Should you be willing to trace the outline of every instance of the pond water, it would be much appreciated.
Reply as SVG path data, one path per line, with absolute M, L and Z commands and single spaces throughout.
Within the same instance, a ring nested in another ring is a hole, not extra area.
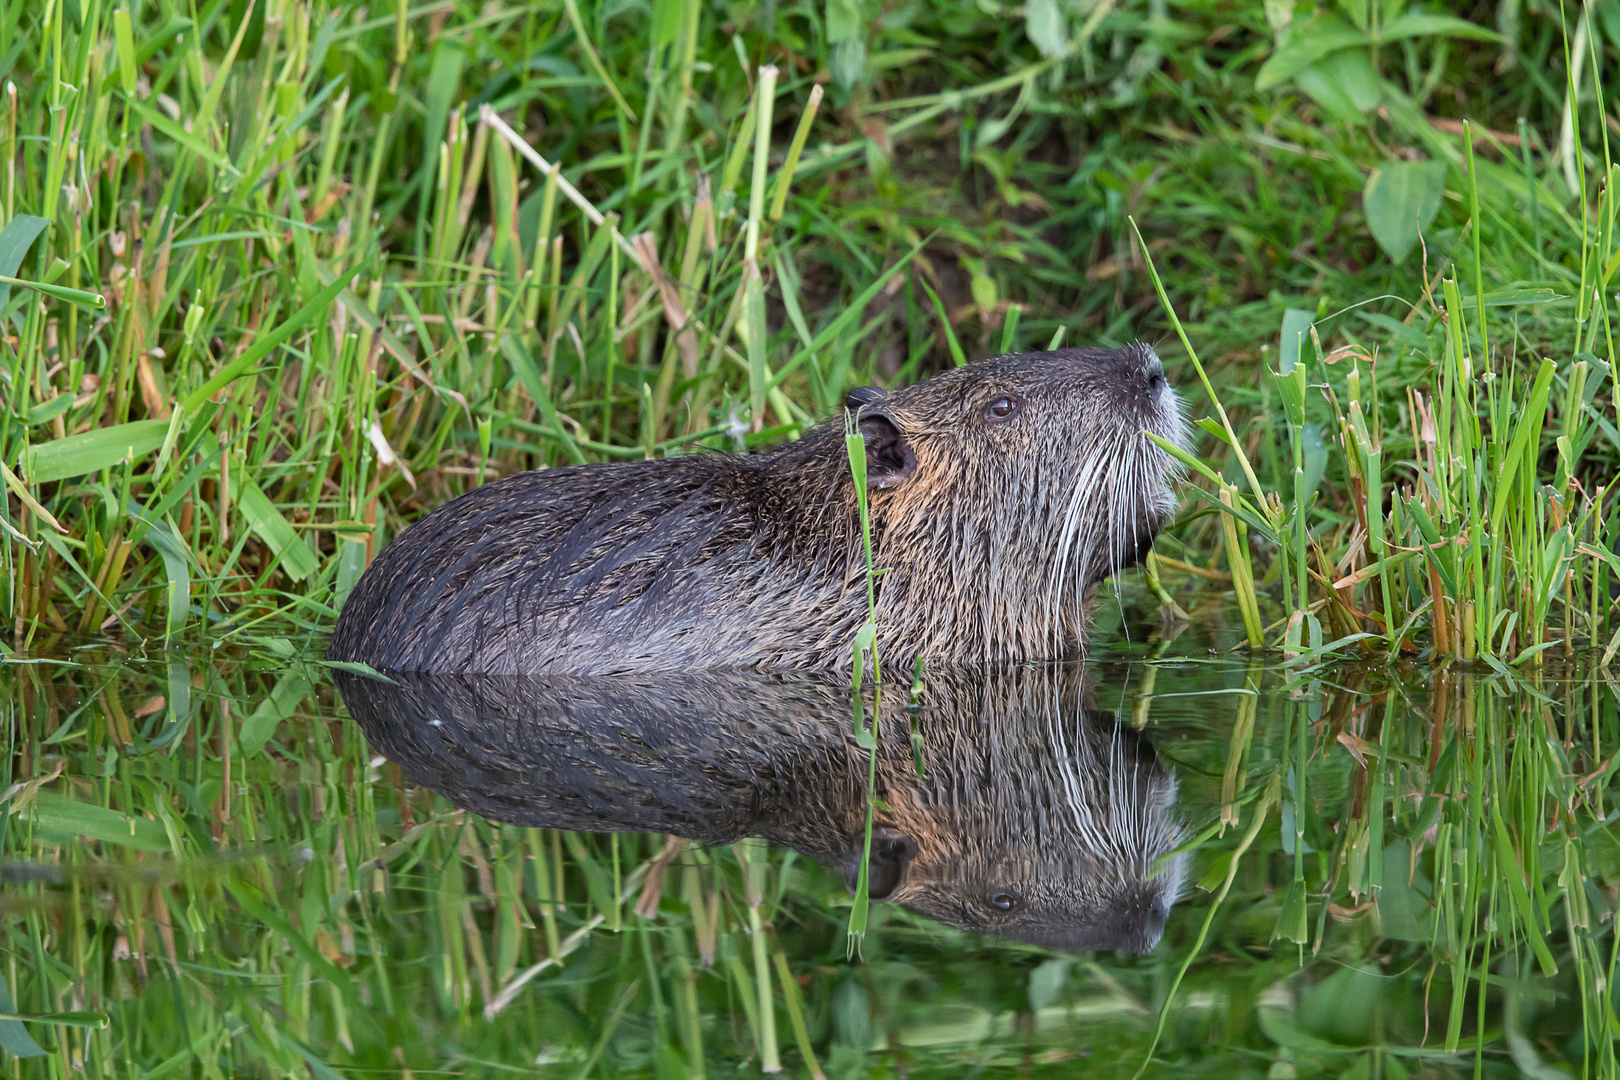
M 1620 856 L 1612 782 L 1620 729 L 1616 687 L 1592 657 L 1551 657 L 1517 670 L 1346 663 L 1304 669 L 1236 653 L 1218 621 L 1164 630 L 1131 616 L 1089 662 L 987 673 L 925 672 L 920 689 L 891 678 L 880 699 L 790 678 L 676 676 L 630 680 L 372 679 L 319 664 L 317 643 L 268 639 L 248 645 L 146 655 L 101 644 L 0 663 L 7 709 L 0 1024 L 7 1076 L 706 1076 L 1151 1075 L 1397 1077 L 1402 1076 L 1617 1076 L 1614 924 Z

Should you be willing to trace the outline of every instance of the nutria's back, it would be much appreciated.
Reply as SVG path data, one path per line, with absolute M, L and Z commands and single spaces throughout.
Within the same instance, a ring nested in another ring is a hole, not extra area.
M 600 464 L 523 473 L 477 489 L 425 517 L 384 550 L 347 599 L 328 655 L 389 670 L 593 674 L 728 668 L 844 670 L 867 607 L 865 561 L 841 418 L 780 449 L 759 455 L 696 454 L 658 461 Z M 864 387 L 849 397 L 866 444 L 875 561 L 880 652 L 890 661 L 990 662 L 1074 655 L 1082 646 L 1084 594 L 1097 582 L 1136 560 L 1173 509 L 1166 478 L 1172 463 L 1142 432 L 1181 439 L 1176 401 L 1150 348 L 1010 355 L 973 364 L 891 393 Z
M 756 651 L 731 622 L 708 610 L 731 589 L 747 590 L 752 609 L 776 607 L 783 618 L 791 610 L 793 588 L 773 568 L 768 545 L 757 544 L 752 511 L 768 498 L 759 459 L 723 454 L 703 454 L 661 461 L 618 463 L 525 472 L 482 487 L 453 501 L 405 531 L 371 567 L 348 599 L 330 648 L 333 658 L 362 660 L 382 669 L 502 673 L 545 672 L 603 673 L 704 667 L 717 650 L 731 647 L 745 657 Z
M 794 677 L 744 673 L 670 674 L 630 678 L 400 674 L 392 684 L 337 672 L 345 703 L 375 748 L 401 765 L 407 777 L 494 821 L 580 830 L 657 832 L 716 844 L 755 835 L 792 848 L 842 871 L 852 889 L 857 881 L 867 808 L 868 753 L 853 737 L 849 691 Z M 1182 863 L 1155 864 L 1182 835 L 1174 808 L 1176 782 L 1147 744 L 1108 713 L 1086 708 L 1083 672 L 1075 665 L 1039 665 L 992 672 L 930 671 L 916 723 L 922 736 L 921 773 L 914 764 L 911 722 L 902 695 L 885 695 L 878 753 L 876 820 L 869 883 L 874 899 L 893 900 L 954 927 L 1068 949 L 1152 948 L 1180 886 Z

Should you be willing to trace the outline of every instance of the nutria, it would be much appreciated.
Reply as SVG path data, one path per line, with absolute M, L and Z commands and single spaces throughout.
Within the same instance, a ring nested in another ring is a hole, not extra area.
M 751 455 L 698 453 L 666 459 L 547 469 L 517 474 L 471 491 L 424 517 L 385 549 L 346 599 L 328 656 L 393 671 L 602 674 L 728 668 L 849 671 L 854 639 L 868 612 L 866 562 L 842 418 L 834 418 L 777 450 Z M 1140 558 L 1172 511 L 1171 459 L 1143 434 L 1182 439 L 1177 401 L 1151 348 L 1134 345 L 1003 356 L 960 367 L 897 391 L 859 388 L 846 401 L 864 439 L 871 507 L 879 654 L 890 662 L 1008 662 L 1079 655 L 1083 646 L 1085 596 L 1098 582 Z
M 434 789 L 459 806 L 500 822 L 588 831 L 668 833 L 711 844 L 757 835 L 843 871 L 850 890 L 856 888 L 867 807 L 868 753 L 854 741 L 849 692 L 797 678 L 746 672 L 615 677 L 397 674 L 392 684 L 340 671 L 336 676 L 346 705 L 376 749 L 399 764 L 409 779 Z M 1153 948 L 1181 883 L 1182 862 L 1153 863 L 1179 841 L 1174 777 L 1158 763 L 1151 746 L 1107 713 L 1085 708 L 1082 675 L 1075 664 L 1026 666 L 987 674 L 930 674 L 916 722 L 923 739 L 919 777 L 904 697 L 887 694 L 882 704 L 869 895 L 898 902 L 952 927 L 1069 950 Z

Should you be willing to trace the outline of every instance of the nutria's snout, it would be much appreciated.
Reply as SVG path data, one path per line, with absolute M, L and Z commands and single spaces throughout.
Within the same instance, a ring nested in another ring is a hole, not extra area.
M 1087 598 L 1094 586 L 1139 561 L 1174 512 L 1175 461 L 1147 436 L 1186 445 L 1179 405 L 1153 348 L 1135 343 L 1119 349 L 1078 348 L 992 357 L 901 388 L 862 387 L 846 395 L 847 410 L 780 448 L 759 454 L 695 453 L 668 459 L 543 469 L 485 485 L 433 512 L 384 549 L 345 602 L 328 656 L 390 670 L 506 674 L 595 674 L 740 668 L 848 673 L 851 645 L 868 616 L 867 543 L 844 433 L 851 422 L 863 437 L 876 611 L 878 653 L 896 662 L 1001 663 L 1073 657 L 1085 653 Z
M 1115 352 L 1112 357 L 1114 370 L 1109 373 L 1112 382 L 1118 388 L 1122 410 L 1134 414 L 1146 422 L 1152 420 L 1163 405 L 1170 388 L 1161 359 L 1153 348 L 1143 343 L 1134 343 Z
M 1164 425 L 1179 434 L 1180 422 L 1178 402 L 1164 370 L 1162 362 L 1154 350 L 1144 346 L 1147 358 L 1140 375 L 1140 382 L 1144 389 L 1143 395 L 1144 403 L 1141 412 L 1150 418 L 1149 428 L 1156 426 L 1150 421 L 1173 417 L 1173 421 Z
M 1168 382 L 1165 377 L 1161 360 L 1156 353 L 1151 353 L 1151 358 L 1145 369 L 1145 379 L 1150 395 L 1156 396 L 1162 392 L 1169 391 Z

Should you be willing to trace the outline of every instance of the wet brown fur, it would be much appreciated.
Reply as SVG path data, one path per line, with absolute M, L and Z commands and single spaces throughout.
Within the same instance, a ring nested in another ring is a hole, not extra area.
M 842 419 L 833 419 L 782 448 L 755 455 L 702 453 L 656 461 L 602 464 L 528 472 L 479 488 L 421 519 L 384 550 L 347 599 L 328 655 L 385 669 L 452 672 L 597 674 L 727 668 L 847 670 L 854 636 L 867 615 L 866 568 Z M 877 592 L 878 645 L 885 660 L 982 663 L 1074 656 L 1084 645 L 1084 596 L 1097 582 L 1136 559 L 1171 512 L 1168 457 L 1143 436 L 1144 429 L 1178 441 L 1182 430 L 1175 402 L 1150 348 L 1133 346 L 1117 350 L 1075 349 L 985 360 L 888 393 L 868 389 L 852 395 L 867 448 Z M 1001 422 L 986 412 L 1001 398 L 1019 402 L 1013 417 Z

